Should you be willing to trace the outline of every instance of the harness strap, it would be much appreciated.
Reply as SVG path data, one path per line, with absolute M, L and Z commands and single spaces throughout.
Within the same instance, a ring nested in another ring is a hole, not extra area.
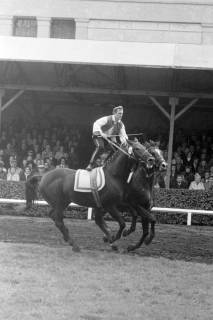
M 91 191 L 93 195 L 93 197 L 97 207 L 97 208 L 101 209 L 99 208 L 103 209 L 100 198 L 97 188 L 96 178 L 97 174 L 97 170 L 95 170 L 93 169 L 90 173 L 90 183 Z

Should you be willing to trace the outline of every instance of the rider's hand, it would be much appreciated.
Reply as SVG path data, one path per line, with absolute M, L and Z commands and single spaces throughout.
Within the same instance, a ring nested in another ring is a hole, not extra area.
M 107 139 L 108 138 L 107 134 L 106 134 L 102 132 L 101 135 L 104 139 Z
M 123 141 L 121 144 L 122 146 L 127 147 L 128 143 L 127 145 L 127 141 Z

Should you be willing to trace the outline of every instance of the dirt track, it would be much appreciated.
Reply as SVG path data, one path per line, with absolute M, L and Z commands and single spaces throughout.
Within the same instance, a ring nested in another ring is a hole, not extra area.
M 213 263 L 213 227 L 192 227 L 173 225 L 156 225 L 156 236 L 151 245 L 147 246 L 143 246 L 134 253 L 132 253 L 141 256 L 162 257 L 187 261 L 206 263 Z M 6 241 L 19 243 L 38 243 L 50 246 L 66 246 L 60 233 L 53 223 L 49 218 L 33 218 L 4 216 L 0 216 L 0 241 Z M 77 241 L 81 248 L 91 250 L 104 250 L 111 251 L 108 245 L 102 242 L 103 234 L 96 225 L 94 221 L 78 220 L 65 219 L 65 223 L 69 228 L 71 234 Z M 117 243 L 120 248 L 125 248 L 131 243 L 135 241 L 139 238 L 141 230 L 140 224 L 138 224 L 136 232 L 127 238 L 123 238 Z M 107 222 L 113 230 L 117 230 L 117 224 L 112 222 Z
M 49 219 L 37 218 L 8 217 L 1 216 L 0 224 L 0 319 L 5 320 L 98 320 L 183 320 L 212 320 L 213 308 L 213 290 L 212 286 L 213 274 L 213 229 L 204 227 L 191 227 L 164 225 L 158 225 L 156 238 L 151 246 L 143 247 L 134 254 L 126 254 L 114 253 L 107 245 L 102 242 L 102 234 L 93 221 L 65 220 L 82 249 L 78 254 L 72 252 L 71 248 L 63 242 L 61 235 Z M 119 247 L 125 247 L 139 236 L 140 227 L 132 238 L 122 239 L 119 243 Z M 111 222 L 111 227 L 116 228 L 115 224 Z

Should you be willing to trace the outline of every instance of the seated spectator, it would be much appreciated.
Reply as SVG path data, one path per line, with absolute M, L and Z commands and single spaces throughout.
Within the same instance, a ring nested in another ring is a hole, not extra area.
M 74 147 L 70 147 L 70 153 L 69 151 L 67 161 L 69 168 L 75 169 L 79 168 L 79 158 L 77 153 Z
M 212 189 L 213 185 L 213 181 L 210 180 L 210 172 L 208 171 L 206 171 L 202 180 L 202 181 L 204 184 L 205 190 L 208 191 Z
M 52 151 L 50 146 L 48 143 L 45 147 L 45 148 L 42 152 L 42 159 L 49 158 L 50 156 L 51 154 L 52 156 Z
M 194 174 L 192 173 L 191 166 L 186 166 L 185 168 L 184 175 L 184 179 L 187 185 L 187 189 L 188 188 L 190 184 L 194 179 Z
M 49 159 L 48 157 L 46 160 L 45 158 L 44 165 L 44 173 L 45 173 L 51 170 Z
M 5 157 L 4 150 L 2 149 L 0 149 L 0 161 L 3 161 L 5 164 Z
M 60 163 L 60 159 L 65 157 L 65 155 L 64 148 L 61 144 L 58 151 L 56 151 L 55 156 L 56 161 L 57 159 L 57 163 Z
M 52 157 L 50 158 L 46 158 L 44 162 L 45 172 L 48 167 L 48 171 L 55 169 L 55 166 L 53 162 L 53 158 Z
M 184 172 L 184 168 L 183 161 L 180 157 L 177 157 L 176 160 L 176 173 L 178 174 L 182 174 Z
M 17 162 L 16 159 L 11 159 L 10 162 L 10 167 L 8 168 L 7 177 L 7 181 L 20 181 L 20 174 L 22 169 L 17 166 Z
M 32 176 L 32 172 L 30 168 L 27 166 L 26 166 L 24 170 L 25 171 L 21 171 L 20 176 L 20 181 L 27 181 L 29 178 L 30 177 Z
M 171 168 L 170 183 L 170 188 L 173 188 L 174 183 L 175 184 L 177 176 L 176 169 L 176 164 L 172 164 Z
M 201 177 L 199 173 L 195 173 L 194 177 L 194 181 L 191 182 L 189 188 L 189 190 L 205 190 L 205 188 L 203 182 L 201 182 Z
M 23 172 L 27 166 L 27 162 L 28 163 L 26 158 L 25 157 L 22 161 L 22 164 L 21 169 L 23 169 Z
M 65 161 L 65 158 L 61 158 L 60 163 L 60 164 L 55 167 L 57 168 L 68 168 L 68 166 Z
M 192 171 L 193 173 L 197 172 L 197 170 L 199 162 L 199 158 L 197 157 L 196 156 L 193 160 L 192 167 Z
M 4 162 L 2 161 L 0 161 L 0 180 L 6 180 L 7 178 L 7 171 L 5 167 L 4 166 Z
M 185 155 L 184 161 L 184 165 L 186 166 L 190 166 L 191 167 L 193 163 L 193 159 L 191 151 L 187 151 L 189 152 Z
M 187 187 L 187 185 L 185 181 L 184 180 L 183 176 L 179 174 L 178 173 L 176 180 L 172 186 L 171 187 L 171 188 L 178 189 L 186 189 Z
M 44 161 L 41 156 L 41 153 L 36 153 L 35 159 L 33 161 L 36 166 L 43 165 L 44 165 Z
M 213 155 L 212 155 L 209 160 L 208 163 L 208 164 L 209 169 L 212 165 L 213 167 Z
M 204 175 L 208 168 L 206 160 L 202 159 L 204 160 L 201 160 L 200 164 L 198 166 L 197 171 L 201 176 L 205 176 Z

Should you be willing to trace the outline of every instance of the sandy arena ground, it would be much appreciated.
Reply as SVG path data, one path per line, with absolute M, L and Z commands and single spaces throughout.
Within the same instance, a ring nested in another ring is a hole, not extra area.
M 108 245 L 102 242 L 102 234 L 93 221 L 70 220 L 66 219 L 66 223 L 82 249 L 80 253 L 73 253 L 70 247 L 64 243 L 61 236 L 50 219 L 0 216 L 0 320 L 29 320 L 33 319 L 60 320 L 165 320 L 181 319 L 192 320 L 200 319 L 205 320 L 213 320 L 213 228 L 164 225 L 157 225 L 156 238 L 149 247 L 143 247 L 133 254 L 124 254 L 112 252 Z M 137 232 L 127 239 L 122 239 L 118 244 L 120 248 L 124 248 L 130 243 L 134 242 L 141 232 L 139 225 Z M 111 222 L 111 226 L 114 230 L 117 226 Z

